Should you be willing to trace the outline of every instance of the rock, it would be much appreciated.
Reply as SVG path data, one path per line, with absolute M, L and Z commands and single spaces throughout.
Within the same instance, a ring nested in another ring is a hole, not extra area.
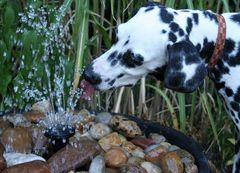
M 128 152 L 131 153 L 138 147 L 131 142 L 129 141 L 123 141 L 122 144 L 122 148 Z
M 46 162 L 45 161 L 45 159 L 39 156 L 34 154 L 30 154 L 16 153 L 6 153 L 5 152 L 4 157 L 6 160 L 8 168 L 10 166 L 12 166 L 28 162 L 37 160 L 42 161 Z
M 41 161 L 31 161 L 33 162 L 29 162 L 20 164 L 13 166 L 10 167 L 2 171 L 4 172 L 1 173 L 51 173 L 51 171 L 49 167 L 45 162 Z
M 164 136 L 157 133 L 150 133 L 149 137 L 156 143 L 159 143 L 167 141 L 166 140 L 166 138 Z
M 188 152 L 187 151 L 182 149 L 179 149 L 174 151 L 181 159 L 184 165 L 193 164 L 195 161 L 194 157 Z
M 185 165 L 185 173 L 198 173 L 198 167 L 194 164 L 193 163 Z
M 179 148 L 179 147 L 175 145 L 171 145 L 169 148 L 169 151 L 175 151 L 181 148 Z
M 48 159 L 47 162 L 51 169 L 53 173 L 63 173 L 71 170 L 75 170 L 75 169 L 84 165 L 90 162 L 92 158 L 93 158 L 100 153 L 101 149 L 99 145 L 95 141 L 87 140 L 82 140 L 75 144 L 74 147 L 68 144 L 63 148 L 61 149 Z
M 144 163 L 144 159 L 143 159 L 139 157 L 131 157 L 129 158 L 127 163 L 135 165 L 139 165 L 140 166 L 143 161 Z
M 111 133 L 111 131 L 110 127 L 109 127 L 106 125 L 102 123 L 98 123 L 94 125 L 90 128 L 90 135 L 95 139 L 99 139 Z
M 41 112 L 35 111 L 29 111 L 31 112 L 26 112 L 22 115 L 30 122 L 33 123 L 37 123 L 38 122 L 45 117 L 45 114 Z
M 124 149 L 119 148 L 115 147 L 117 148 L 113 148 L 107 151 L 105 155 L 106 165 L 110 167 L 117 167 L 127 162 L 128 158 L 126 154 L 123 150 Z
M 160 146 L 161 146 L 158 142 L 157 144 L 153 144 L 148 146 L 148 147 L 144 149 L 144 153 L 146 153 Z
M 155 144 L 155 142 L 151 139 L 150 139 L 143 137 L 136 137 L 130 141 L 135 145 L 136 145 L 144 149 L 148 147 L 150 145 Z
M 170 143 L 166 142 L 161 142 L 160 145 L 168 149 L 172 146 Z
M 163 172 L 166 173 L 183 173 L 184 169 L 183 164 L 181 161 L 181 158 L 174 152 L 169 152 L 165 154 L 165 155 L 160 158 L 160 166 Z
M 122 142 L 120 138 L 118 133 L 116 132 L 114 132 L 110 134 L 105 136 L 98 141 L 98 142 L 103 149 L 104 151 L 108 151 L 111 147 L 118 146 L 119 146 L 123 143 Z
M 95 157 L 92 161 L 89 169 L 89 173 L 104 173 L 106 172 L 105 167 L 105 160 L 103 156 L 99 155 Z
M 1 120 L 0 118 L 0 136 L 4 130 L 8 128 L 12 128 L 13 126 L 14 125 L 7 120 L 2 118 Z
M 2 135 L 2 143 L 4 146 L 6 150 L 6 152 L 12 152 L 27 153 L 31 153 L 32 147 L 32 138 L 31 134 L 27 128 L 21 127 L 17 127 L 13 128 L 9 128 L 4 131 Z
M 106 168 L 106 173 L 120 173 L 120 170 L 116 168 Z
M 7 120 L 13 124 L 15 128 L 17 126 L 26 127 L 30 127 L 31 125 L 31 123 L 21 114 L 14 114 L 16 115 L 7 116 Z
M 44 130 L 43 127 L 35 126 L 37 127 L 32 127 L 31 130 L 32 134 L 33 146 L 33 152 L 39 155 L 41 155 L 46 152 L 48 145 L 49 145 L 48 138 L 44 135 L 43 130 Z
M 143 149 L 142 149 L 139 147 L 136 148 L 136 149 L 131 152 L 131 155 L 135 157 L 137 157 L 144 158 L 145 154 L 144 155 Z
M 52 108 L 51 110 L 51 105 L 49 101 L 47 100 L 43 100 L 38 102 L 37 102 L 32 105 L 32 110 L 38 112 L 42 112 L 40 113 L 46 114 L 50 112 L 51 112 Z
M 74 112 L 75 117 L 76 116 L 79 116 L 81 118 L 81 122 L 84 123 L 92 121 L 96 120 L 95 119 L 95 115 L 90 113 L 87 109 L 81 109 L 80 111 L 76 112 Z
M 148 173 L 162 173 L 161 167 L 160 169 L 159 167 L 155 165 L 150 162 L 142 162 L 141 164 L 141 168 L 142 166 L 147 172 Z
M 100 112 L 102 113 L 98 113 L 96 117 L 96 121 L 100 123 L 106 124 L 110 124 L 111 118 L 112 120 L 112 115 L 108 112 Z
M 118 131 L 119 133 L 123 133 L 125 137 L 133 138 L 137 136 L 140 136 L 142 133 L 141 129 L 139 127 L 136 122 L 129 120 L 125 117 L 123 116 L 117 115 L 119 116 L 113 116 L 110 123 L 112 127 Z
M 151 150 L 145 154 L 144 158 L 148 161 L 155 161 L 157 160 L 162 156 L 168 152 L 168 151 L 165 147 L 161 146 L 160 146 L 158 147 L 157 147 Z
M 5 151 L 5 149 L 2 143 L 0 143 L 0 172 L 4 169 L 6 168 L 7 164 L 5 159 L 3 155 Z
M 124 164 L 120 166 L 120 172 L 123 173 L 147 173 L 147 171 L 143 168 L 139 166 L 130 164 Z

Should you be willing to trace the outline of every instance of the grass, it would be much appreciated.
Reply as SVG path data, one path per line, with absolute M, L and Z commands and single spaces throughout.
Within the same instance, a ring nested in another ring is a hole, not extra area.
M 48 84 L 42 61 L 44 49 L 42 45 L 47 38 L 43 33 L 37 34 L 35 28 L 31 28 L 21 22 L 18 13 L 27 11 L 23 8 L 32 4 L 36 9 L 45 4 L 47 10 L 51 10 L 65 4 L 64 17 L 60 20 L 66 31 L 62 40 L 65 46 L 71 46 L 63 52 L 66 72 L 66 81 L 72 81 L 75 89 L 78 87 L 82 69 L 92 60 L 94 56 L 99 55 L 111 46 L 111 41 L 114 37 L 114 30 L 117 25 L 128 20 L 133 10 L 145 3 L 145 0 L 103 0 L 99 1 L 91 0 L 70 0 L 58 1 L 51 0 L 45 1 L 35 0 L 11 0 L 13 1 L 2 0 L 0 3 L 0 53 L 1 57 L 0 66 L 0 111 L 4 111 L 14 109 L 21 109 L 27 106 L 27 103 L 33 104 L 34 100 L 23 98 L 23 94 L 26 88 L 22 83 L 31 83 L 28 87 L 32 87 L 40 89 L 46 86 L 53 89 L 53 84 Z M 79 108 L 88 107 L 86 108 L 118 112 L 125 114 L 134 114 L 140 117 L 157 121 L 181 130 L 183 132 L 190 135 L 202 144 L 210 157 L 221 170 L 223 172 L 227 170 L 234 151 L 233 139 L 234 129 L 230 120 L 225 112 L 221 101 L 216 92 L 212 83 L 206 79 L 204 86 L 191 94 L 183 94 L 164 89 L 160 82 L 147 78 L 141 80 L 137 85 L 132 88 L 120 88 L 115 90 L 102 93 L 97 93 L 90 101 L 80 101 Z M 201 9 L 209 9 L 216 12 L 220 12 L 239 11 L 239 0 L 228 1 L 226 0 L 159 0 L 168 7 L 180 8 Z M 53 57 L 47 62 L 52 72 L 56 70 L 53 65 L 59 62 L 58 57 L 60 56 L 55 45 L 53 52 L 49 55 Z M 54 14 L 50 14 L 47 20 L 48 24 L 56 22 Z M 19 26 L 23 26 L 26 30 L 25 34 L 17 33 Z M 35 76 L 30 80 L 28 76 L 32 69 L 36 69 Z M 23 45 L 17 46 L 15 40 L 20 40 Z M 64 93 L 70 91 L 65 83 Z M 39 50 L 36 54 L 32 54 L 31 49 Z M 24 68 L 20 68 L 22 64 L 25 64 Z M 68 103 L 65 97 L 64 103 Z M 60 34 L 57 31 L 55 35 Z M 49 76 L 52 80 L 53 76 Z M 42 82 L 38 82 L 40 78 Z

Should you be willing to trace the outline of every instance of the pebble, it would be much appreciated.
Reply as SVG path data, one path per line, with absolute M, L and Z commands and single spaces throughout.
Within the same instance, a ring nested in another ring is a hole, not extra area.
M 49 166 L 46 163 L 42 161 L 30 161 L 32 162 L 28 162 L 24 163 L 9 167 L 6 169 L 4 169 L 2 173 L 52 173 Z
M 0 119 L 0 136 L 4 130 L 8 128 L 12 128 L 13 126 L 14 125 L 7 120 L 5 119 Z
M 161 146 L 158 142 L 157 144 L 153 144 L 148 146 L 148 147 L 144 149 L 144 153 L 146 153 L 160 146 Z
M 33 145 L 33 152 L 36 154 L 41 155 L 47 151 L 47 147 L 49 146 L 48 138 L 44 135 L 43 131 L 43 127 L 37 126 L 33 127 L 32 126 L 31 130 Z
M 8 168 L 10 166 L 12 166 L 28 162 L 37 160 L 42 161 L 46 162 L 45 161 L 45 159 L 39 156 L 34 154 L 30 154 L 16 153 L 6 153 L 5 152 L 4 157 L 6 160 Z
M 166 173 L 183 173 L 184 169 L 183 163 L 181 162 L 181 158 L 174 152 L 169 152 L 167 153 L 163 156 L 160 158 L 160 166 L 163 172 Z
M 31 123 L 21 114 L 14 114 L 16 115 L 7 116 L 7 120 L 14 125 L 14 127 L 18 126 L 25 127 L 30 127 L 31 125 Z
M 131 153 L 138 147 L 131 142 L 129 141 L 124 141 L 123 140 L 122 145 L 121 147 L 128 152 Z
M 130 141 L 133 143 L 133 144 L 138 146 L 144 149 L 153 144 L 155 144 L 155 142 L 151 139 L 150 139 L 143 137 L 136 137 Z
M 170 143 L 166 142 L 161 142 L 160 145 L 168 149 L 172 146 Z
M 190 164 L 185 165 L 185 173 L 198 173 L 198 169 L 196 165 L 192 163 Z
M 149 139 L 150 138 L 156 143 L 161 143 L 166 141 L 166 138 L 164 136 L 157 133 L 150 133 L 149 135 Z
M 127 163 L 137 165 L 141 165 L 141 163 L 145 161 L 145 160 L 139 157 L 130 157 L 127 162 Z
M 123 173 L 147 173 L 147 172 L 143 167 L 131 164 L 124 164 L 120 166 L 120 172 Z
M 139 147 L 136 148 L 136 149 L 131 152 L 131 155 L 135 157 L 137 157 L 144 158 L 145 154 L 143 151 L 144 150 Z
M 125 136 L 130 138 L 134 138 L 134 137 L 142 135 L 142 131 L 141 130 L 137 124 L 136 122 L 129 120 L 125 117 L 123 116 L 117 115 L 119 116 L 113 116 L 110 123 L 112 127 L 118 131 L 119 133 L 123 133 L 124 135 Z
M 165 155 L 168 151 L 166 148 L 162 146 L 159 146 L 155 148 L 146 153 L 144 157 L 147 161 L 154 161 L 158 160 L 161 156 Z
M 184 165 L 193 164 L 195 161 L 194 157 L 192 156 L 194 155 L 192 155 L 188 152 L 187 151 L 182 149 L 178 149 L 178 150 L 173 151 L 178 154 L 178 155 L 181 159 Z
M 100 112 L 102 113 L 98 113 L 96 117 L 96 121 L 100 123 L 106 124 L 110 124 L 111 118 L 112 120 L 112 115 L 108 112 Z
M 116 168 L 106 168 L 106 173 L 120 173 L 120 170 Z
M 32 138 L 31 134 L 27 128 L 21 127 L 16 127 L 14 128 L 9 128 L 4 131 L 1 137 L 2 144 L 4 145 L 6 152 L 12 152 L 27 153 L 31 153 L 32 149 Z
M 98 141 L 98 142 L 104 151 L 108 151 L 111 148 L 115 146 L 119 146 L 123 143 L 122 142 L 120 138 L 118 133 L 116 132 L 112 132 L 114 133 L 111 133 L 105 136 Z
M 160 169 L 159 167 L 155 165 L 150 162 L 145 162 L 147 161 L 141 163 L 141 167 L 143 167 L 147 172 L 148 173 L 162 173 L 161 167 Z
M 23 114 L 24 116 L 29 122 L 33 123 L 37 123 L 38 122 L 45 117 L 45 114 L 41 112 L 35 111 L 29 111 L 31 112 L 26 112 Z
M 98 123 L 96 124 L 91 127 L 89 132 L 92 137 L 92 138 L 97 139 L 99 139 L 111 133 L 111 131 L 110 127 L 105 124 L 101 123 Z
M 115 147 L 116 148 L 113 148 L 106 152 L 105 157 L 106 165 L 110 167 L 117 167 L 127 162 L 128 158 L 126 154 L 123 149 Z
M 106 172 L 105 167 L 105 160 L 103 156 L 99 155 L 95 157 L 92 161 L 89 169 L 89 173 L 104 173 Z
M 46 114 L 50 112 L 51 112 L 51 105 L 49 101 L 47 100 L 43 100 L 38 102 L 37 102 L 32 105 L 32 110 L 38 112 L 42 112 L 40 113 Z

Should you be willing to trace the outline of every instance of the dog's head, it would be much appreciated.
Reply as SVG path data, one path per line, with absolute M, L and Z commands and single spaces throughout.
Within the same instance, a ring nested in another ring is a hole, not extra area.
M 165 86 L 172 89 L 183 92 L 190 92 L 197 88 L 202 82 L 206 74 L 206 70 L 204 62 L 201 59 L 197 50 L 189 40 L 185 28 L 181 29 L 180 25 L 174 22 L 175 13 L 173 9 L 166 8 L 157 4 L 152 4 L 140 8 L 136 14 L 127 22 L 118 26 L 117 31 L 117 41 L 109 50 L 96 59 L 85 69 L 84 74 L 85 79 L 93 85 L 96 89 L 105 90 L 117 87 L 129 85 L 133 85 L 142 77 L 154 72 L 157 69 L 163 69 L 165 66 L 163 73 Z

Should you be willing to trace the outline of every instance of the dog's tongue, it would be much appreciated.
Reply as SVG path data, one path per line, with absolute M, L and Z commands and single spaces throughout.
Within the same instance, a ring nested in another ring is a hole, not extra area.
M 81 97 L 81 99 L 89 99 L 89 97 L 93 95 L 95 91 L 94 87 L 88 82 L 86 80 L 82 80 L 80 84 L 80 86 L 83 91 Z

